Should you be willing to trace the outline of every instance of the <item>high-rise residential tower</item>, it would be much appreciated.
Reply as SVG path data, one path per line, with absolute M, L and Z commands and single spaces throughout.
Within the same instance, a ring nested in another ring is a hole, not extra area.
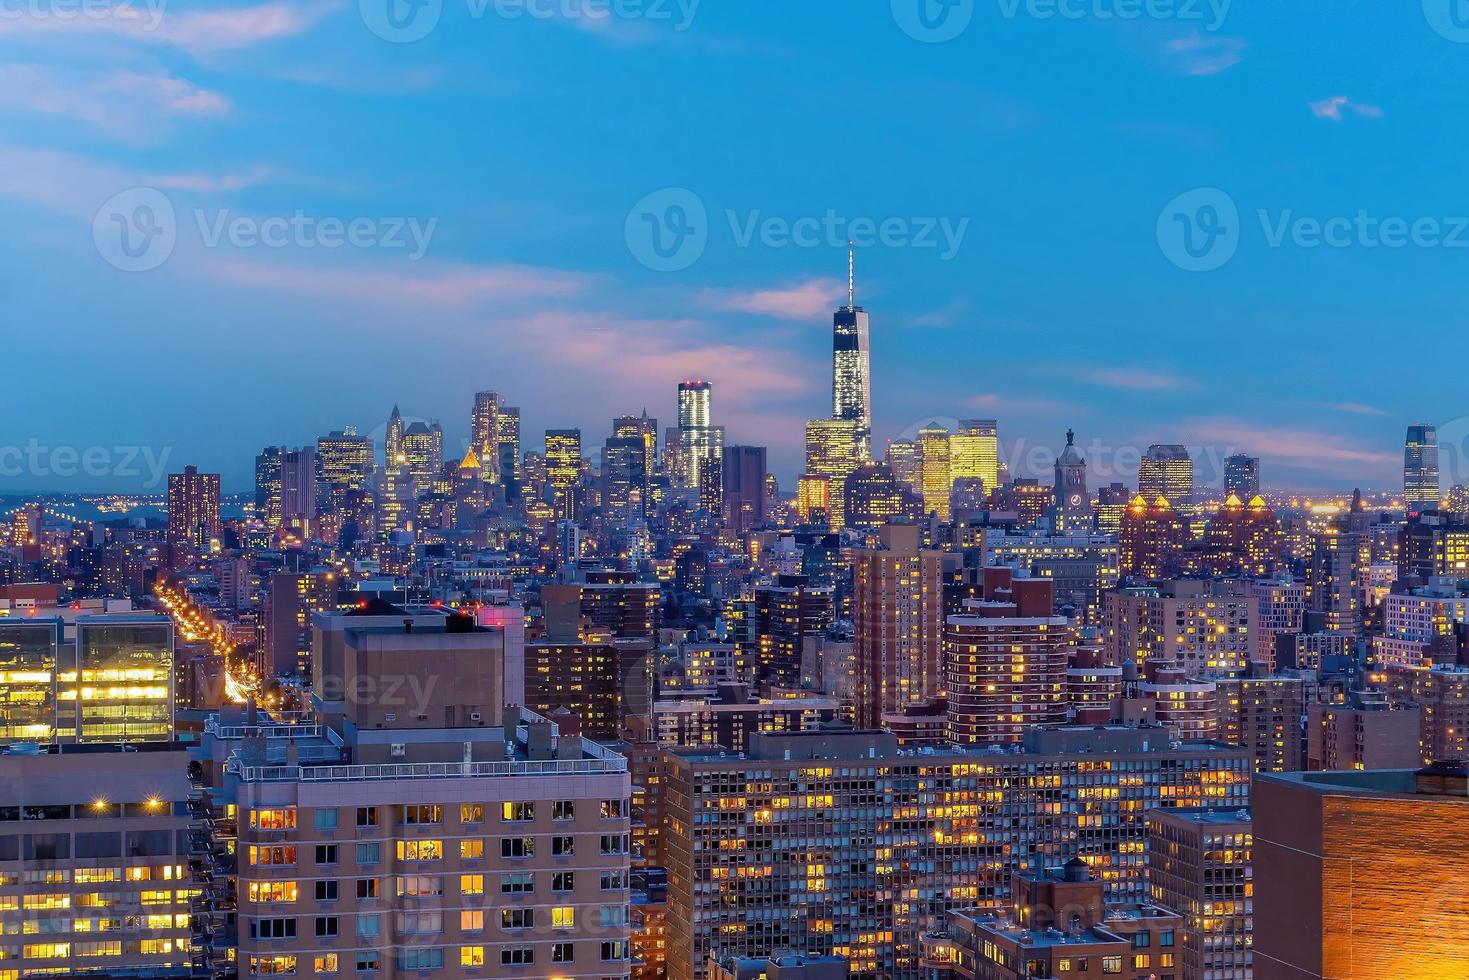
M 1432 424 L 1418 424 L 1409 427 L 1406 434 L 1404 456 L 1404 499 L 1410 510 L 1416 510 L 1436 508 L 1440 501 L 1440 487 L 1439 456 L 1436 429 Z
M 849 266 L 847 303 L 835 312 L 833 320 L 833 373 L 832 378 L 833 418 L 856 422 L 859 454 L 865 459 L 871 455 L 871 392 L 868 313 L 855 305 L 854 252 L 849 241 Z
M 220 474 L 199 473 L 195 466 L 186 466 L 183 473 L 168 475 L 167 512 L 168 516 L 167 539 L 170 545 L 184 545 L 200 550 L 208 549 L 211 541 L 220 536 Z
M 717 435 L 712 422 L 712 384 L 703 380 L 685 380 L 678 385 L 679 470 L 675 482 L 683 488 L 697 488 L 700 484 L 700 473 L 704 464 L 717 448 L 722 450 L 722 434 Z

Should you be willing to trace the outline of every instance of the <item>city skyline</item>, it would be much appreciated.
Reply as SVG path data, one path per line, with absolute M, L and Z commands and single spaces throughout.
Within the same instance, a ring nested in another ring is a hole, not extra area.
M 1314 44 L 1316 18 L 1232 4 L 1210 20 L 1041 16 L 1025 4 L 979 9 L 952 40 L 919 36 L 890 9 L 787 11 L 777 27 L 749 10 L 663 5 L 668 17 L 521 16 L 445 6 L 437 29 L 411 44 L 378 37 L 355 4 L 241 3 L 221 11 L 163 8 L 151 32 L 96 18 L 7 20 L 9 118 L 25 126 L 0 149 L 14 179 L 0 195 L 6 242 L 8 317 L 25 336 L 64 338 L 74 357 L 41 357 L 12 387 L 16 404 L 44 406 L 8 446 L 151 446 L 242 486 L 260 445 L 301 443 L 349 422 L 369 432 L 395 400 L 465 439 L 464 401 L 483 388 L 515 389 L 507 371 L 559 381 L 516 391 L 526 434 L 599 422 L 643 406 L 667 416 L 668 392 L 681 376 L 713 378 L 730 440 L 770 446 L 773 472 L 797 473 L 803 421 L 825 414 L 828 317 L 842 301 L 844 244 L 856 236 L 862 304 L 871 314 L 875 444 L 931 417 L 999 417 L 1003 436 L 1056 443 L 1067 428 L 1123 445 L 1229 445 L 1264 457 L 1268 483 L 1306 489 L 1395 484 L 1402 427 L 1427 420 L 1446 433 L 1465 413 L 1448 384 L 1420 383 L 1413 350 L 1388 338 L 1462 329 L 1453 228 L 1469 202 L 1434 160 L 1454 159 L 1464 136 L 1432 121 L 1456 115 L 1458 44 L 1416 6 L 1337 12 L 1334 47 L 1307 73 L 1293 54 Z M 1221 268 L 1189 272 L 1164 243 L 1170 200 L 1199 188 L 1219 188 L 1241 217 L 1241 241 Z M 111 246 L 109 201 L 138 187 L 160 193 L 176 218 L 171 252 L 156 268 L 130 272 Z M 705 215 L 706 242 L 687 267 L 662 269 L 632 232 L 681 189 Z M 1386 222 L 1438 217 L 1442 246 L 1373 247 Z M 322 220 L 367 220 L 371 247 L 319 248 Z M 1296 220 L 1352 219 L 1349 246 L 1313 244 Z M 262 393 L 240 414 L 218 392 L 223 375 Z M 679 80 L 679 127 L 645 94 Z M 6 490 L 105 488 L 7 477 Z M 597 154 L 565 154 L 565 134 L 596 134 Z M 1094 102 L 1075 98 L 1104 69 L 1111 84 Z M 1408 169 L 1380 149 L 1412 140 Z M 293 236 L 283 247 L 265 244 L 275 219 Z M 847 70 L 848 51 L 862 51 L 865 72 Z M 388 144 L 361 136 L 392 126 Z

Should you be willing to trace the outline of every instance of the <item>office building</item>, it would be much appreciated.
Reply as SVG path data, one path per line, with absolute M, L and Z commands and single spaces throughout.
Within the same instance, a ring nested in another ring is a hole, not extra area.
M 716 434 L 712 421 L 712 384 L 702 380 L 685 380 L 678 385 L 678 468 L 675 474 L 675 485 L 696 490 L 700 485 L 700 473 L 705 462 L 717 451 L 722 451 L 722 433 Z
M 1152 810 L 1148 816 L 1148 866 L 1151 901 L 1181 914 L 1179 980 L 1253 980 L 1252 946 L 1254 898 L 1253 835 L 1250 811 L 1209 807 Z
M 373 450 L 371 438 L 357 434 L 355 428 L 347 427 L 318 438 L 316 445 L 317 475 L 329 509 L 340 510 L 345 507 L 350 496 L 366 491 L 373 468 Z
M 816 477 L 824 477 L 828 482 L 828 519 L 833 530 L 845 527 L 845 495 L 847 478 L 862 462 L 857 423 L 842 419 L 813 419 L 806 422 L 806 459 L 805 474 Z
M 872 426 L 869 336 L 869 317 L 865 310 L 855 305 L 852 252 L 849 247 L 849 271 L 847 303 L 835 312 L 833 319 L 832 419 L 853 422 L 857 456 L 863 460 L 870 459 Z
M 285 447 L 272 446 L 264 448 L 255 458 L 255 473 L 254 516 L 272 531 L 280 525 L 281 479 L 281 465 Z
M 995 753 L 983 748 L 901 751 L 891 732 L 819 731 L 778 736 L 754 735 L 747 753 L 672 752 L 663 786 L 663 854 L 669 873 L 669 976 L 675 980 L 706 977 L 708 958 L 767 956 L 788 949 L 846 958 L 855 976 L 916 980 L 922 976 L 922 936 L 943 927 L 950 910 L 992 906 L 1002 901 L 1012 876 L 1039 861 L 1058 865 L 1078 856 L 1088 864 L 1114 902 L 1146 903 L 1146 811 L 1158 806 L 1220 805 L 1238 808 L 1248 802 L 1249 763 L 1242 751 L 1216 743 L 1176 743 L 1161 729 L 1087 726 L 1031 730 L 1020 751 Z
M 480 461 L 483 479 L 487 482 L 499 482 L 500 464 L 500 454 L 499 450 L 501 430 L 500 417 L 500 395 L 493 391 L 480 391 L 475 394 L 471 415 L 470 440 L 468 449 Z
M 1227 495 L 1231 494 L 1242 500 L 1250 500 L 1260 494 L 1260 458 L 1242 454 L 1234 454 L 1224 460 L 1224 488 Z
M 1469 920 L 1463 913 L 1462 886 L 1469 877 L 1469 853 L 1462 845 L 1469 828 L 1468 772 L 1459 764 L 1438 764 L 1419 770 L 1277 774 L 1260 776 L 1252 800 L 1255 867 L 1254 980 L 1327 980 L 1333 978 L 1469 977 Z
M 525 705 L 538 714 L 553 718 L 558 710 L 569 712 L 577 718 L 579 734 L 595 740 L 612 740 L 621 736 L 622 710 L 622 664 L 618 649 L 607 634 L 593 634 L 584 641 L 526 643 L 524 662 Z
M 1138 494 L 1147 500 L 1154 500 L 1161 495 L 1176 506 L 1186 507 L 1192 504 L 1194 491 L 1194 463 L 1185 446 L 1155 444 L 1150 446 L 1141 459 L 1138 482 Z
M 868 462 L 859 466 L 847 476 L 844 489 L 844 517 L 846 526 L 854 528 L 878 528 L 890 521 L 919 516 L 921 505 L 914 494 L 898 480 L 890 467 L 885 463 Z
M 765 446 L 731 446 L 724 449 L 721 471 L 722 483 L 722 499 L 725 526 L 738 536 L 767 524 L 766 480 L 768 475 Z
M 1439 461 L 1439 450 L 1435 425 L 1427 424 L 1416 424 L 1408 427 L 1405 439 L 1403 476 L 1404 500 L 1410 511 L 1438 509 L 1441 492 Z
M 924 513 L 936 515 L 941 521 L 948 521 L 951 516 L 951 492 L 953 484 L 950 453 L 950 434 L 946 428 L 932 424 L 920 428 L 917 439 L 918 480 Z
M 997 429 L 997 422 L 992 419 L 979 420 L 960 420 L 957 431 L 949 436 L 949 460 L 951 481 L 968 480 L 978 480 L 985 494 L 993 494 L 999 489 L 999 453 Z
M 0 974 L 11 978 L 84 976 L 169 978 L 192 976 L 190 915 L 198 889 L 191 880 L 184 846 L 193 820 L 189 812 L 188 753 L 178 743 L 128 744 L 116 737 L 112 745 L 52 745 L 49 750 L 14 746 L 0 754 L 0 784 L 6 788 L 0 803 Z
M 443 432 L 438 422 L 427 423 L 415 420 L 404 429 L 401 439 L 401 450 L 403 466 L 412 477 L 416 486 L 422 492 L 426 492 L 443 470 Z

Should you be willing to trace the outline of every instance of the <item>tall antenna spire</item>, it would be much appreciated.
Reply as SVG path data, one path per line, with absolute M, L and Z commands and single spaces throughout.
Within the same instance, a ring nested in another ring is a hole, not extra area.
M 848 260 L 848 309 L 855 309 L 854 296 L 854 242 L 849 240 L 848 245 L 849 249 Z

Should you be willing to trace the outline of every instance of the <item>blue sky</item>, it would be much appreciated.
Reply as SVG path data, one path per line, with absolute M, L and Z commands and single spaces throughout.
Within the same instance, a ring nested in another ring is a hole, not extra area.
M 1056 0 L 959 0 L 944 21 L 937 0 L 805 3 L 626 0 L 608 16 L 572 0 L 432 0 L 410 42 L 384 26 L 387 0 L 94 4 L 16 0 L 0 9 L 0 282 L 10 343 L 6 447 L 39 447 L 22 466 L 0 465 L 0 488 L 90 489 L 139 483 L 117 460 L 130 447 L 223 473 L 228 487 L 246 488 L 259 446 L 303 443 L 344 424 L 372 432 L 397 402 L 408 416 L 442 419 L 453 446 L 465 440 L 473 391 L 494 388 L 522 407 L 528 447 L 546 427 L 579 426 L 598 445 L 613 416 L 646 408 L 667 423 L 680 377 L 708 377 L 729 441 L 769 444 L 774 469 L 788 487 L 800 464 L 803 419 L 829 412 L 829 312 L 844 290 L 846 234 L 881 225 L 891 232 L 857 249 L 859 300 L 872 315 L 875 428 L 880 442 L 932 418 L 998 417 L 1004 441 L 1058 447 L 1067 426 L 1109 459 L 1156 440 L 1264 455 L 1266 483 L 1299 488 L 1395 485 L 1406 424 L 1432 420 L 1461 440 L 1469 191 L 1464 179 L 1469 27 L 1447 18 L 1447 0 L 1246 2 L 1103 0 Z M 702 209 L 702 252 L 673 272 L 652 268 L 635 204 L 664 221 L 670 187 Z M 1221 214 L 1225 231 L 1189 272 L 1178 234 L 1204 235 Z M 108 462 L 79 473 L 57 463 L 56 449 L 106 450 Z M 140 256 L 118 251 L 120 229 L 137 218 L 136 234 L 168 227 Z M 804 219 L 831 225 L 803 244 L 782 240 L 781 228 Z M 912 25 L 923 1 L 938 32 L 963 29 L 941 44 Z M 1311 221 L 1330 224 L 1332 245 L 1318 242 Z

